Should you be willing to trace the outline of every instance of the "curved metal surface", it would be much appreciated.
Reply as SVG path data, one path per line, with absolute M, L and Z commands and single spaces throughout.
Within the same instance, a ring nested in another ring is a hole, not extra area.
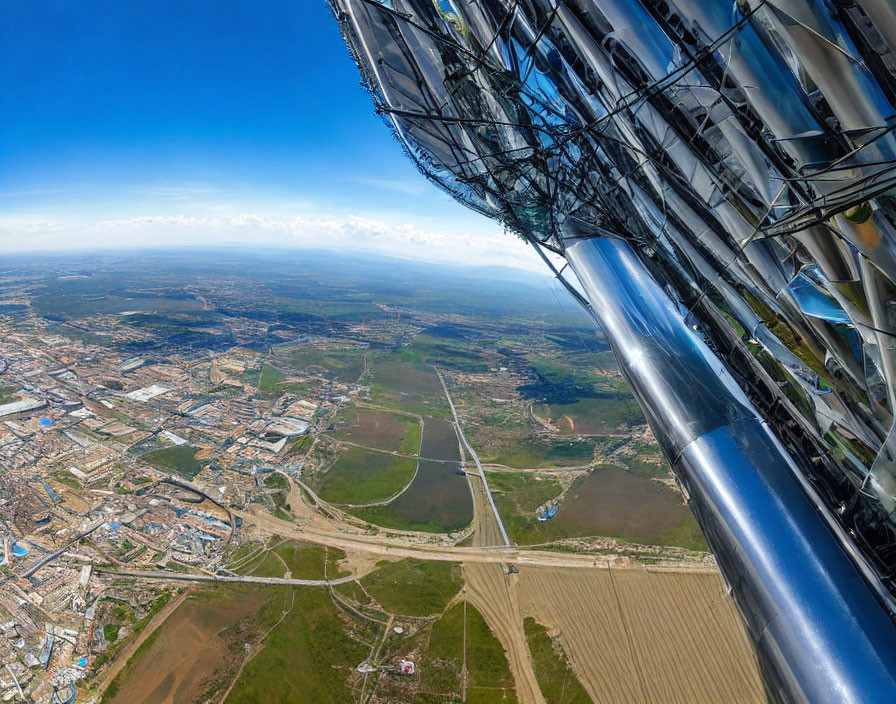
M 781 701 L 880 704 L 896 700 L 896 627 L 796 479 L 796 470 L 787 454 L 754 411 L 728 371 L 692 328 L 625 240 L 600 238 L 575 242 L 565 253 L 653 430 L 660 441 L 743 616 L 770 687 Z
M 710 544 L 757 649 L 766 679 L 782 701 L 864 703 L 891 702 L 896 698 L 896 631 L 878 602 L 795 481 L 786 455 L 758 419 L 747 419 L 714 430 L 688 445 L 673 468 L 686 486 L 693 510 Z
M 580 241 L 566 248 L 566 257 L 582 286 L 642 409 L 655 426 L 654 431 L 668 458 L 674 459 L 692 441 L 710 431 L 740 419 L 755 417 L 755 412 L 724 366 L 695 333 L 684 325 L 681 313 L 669 297 L 655 282 L 627 243 L 620 239 L 599 238 Z

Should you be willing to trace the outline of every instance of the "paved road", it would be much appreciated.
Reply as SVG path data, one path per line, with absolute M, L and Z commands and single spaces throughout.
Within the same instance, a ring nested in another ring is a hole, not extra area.
M 351 575 L 329 580 L 325 579 L 317 580 L 265 577 L 248 575 L 242 576 L 208 575 L 201 575 L 164 571 L 124 570 L 109 570 L 100 568 L 96 571 L 106 574 L 122 577 L 128 577 L 148 579 L 162 579 L 176 581 L 216 582 L 227 583 L 248 583 L 274 585 L 303 586 L 333 586 L 353 581 L 357 578 Z
M 513 546 L 477 547 L 467 547 L 428 545 L 415 545 L 411 542 L 386 538 L 376 535 L 352 534 L 322 529 L 308 525 L 302 526 L 283 520 L 262 512 L 254 513 L 236 511 L 244 520 L 244 527 L 249 528 L 251 523 L 266 534 L 310 542 L 350 551 L 358 551 L 378 555 L 423 560 L 471 563 L 512 563 L 518 566 L 565 567 L 590 568 L 611 566 L 615 569 L 636 569 L 641 570 L 698 573 L 717 573 L 716 568 L 686 563 L 677 563 L 662 567 L 646 567 L 636 563 L 618 562 L 611 556 L 538 550 Z
M 27 578 L 31 576 L 47 564 L 61 555 L 79 541 L 94 531 L 108 521 L 114 521 L 115 517 L 105 517 L 89 525 L 88 528 L 77 535 L 64 546 L 39 560 L 24 572 L 22 573 L 22 577 Z
M 464 433 L 462 426 L 441 371 L 434 367 L 439 378 L 451 410 L 458 433 L 462 442 L 466 449 L 473 459 L 477 467 L 485 492 L 487 498 L 493 513 L 504 544 L 510 546 L 511 544 L 493 499 L 484 470 L 476 453 L 468 442 Z

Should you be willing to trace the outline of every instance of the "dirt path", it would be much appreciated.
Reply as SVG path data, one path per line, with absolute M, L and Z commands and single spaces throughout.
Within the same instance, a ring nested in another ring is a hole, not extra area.
M 545 704 L 535 674 L 523 627 L 523 617 L 517 593 L 517 574 L 506 574 L 506 566 L 501 563 L 488 564 L 465 562 L 463 568 L 466 581 L 466 595 L 471 604 L 477 608 L 494 634 L 505 649 L 520 704 Z M 501 544 L 502 538 L 481 482 L 476 479 L 473 487 L 474 501 L 474 523 L 473 546 L 478 547 Z
M 219 700 L 219 704 L 224 704 L 227 698 L 239 679 L 244 669 L 265 646 L 268 637 L 282 622 L 293 610 L 295 603 L 295 589 L 291 590 L 291 602 L 289 608 L 283 612 L 280 618 L 260 637 L 250 653 L 244 658 L 232 679 L 230 684 Z
M 523 627 L 523 617 L 517 594 L 516 575 L 506 575 L 501 564 L 471 564 L 463 566 L 466 580 L 466 595 L 471 604 L 477 608 L 494 634 L 504 647 L 514 679 L 519 704 L 546 704 L 537 682 Z
M 124 668 L 129 660 L 140 646 L 155 630 L 159 628 L 170 615 L 180 606 L 190 593 L 190 589 L 185 589 L 181 594 L 167 604 L 155 615 L 132 641 L 124 647 L 111 664 L 97 684 L 96 689 L 99 698 L 113 680 Z

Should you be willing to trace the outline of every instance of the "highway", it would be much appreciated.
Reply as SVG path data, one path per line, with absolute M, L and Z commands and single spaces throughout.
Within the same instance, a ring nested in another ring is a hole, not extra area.
M 245 529 L 255 528 L 265 534 L 305 541 L 349 551 L 369 553 L 386 557 L 465 563 L 510 563 L 520 566 L 595 568 L 611 566 L 615 569 L 633 569 L 644 570 L 645 566 L 623 560 L 616 561 L 613 556 L 531 549 L 514 546 L 501 546 L 487 547 L 465 546 L 416 545 L 406 540 L 391 539 L 378 535 L 351 534 L 318 528 L 312 525 L 300 525 L 274 517 L 259 510 L 256 514 L 240 510 L 235 513 L 243 518 Z M 649 571 L 662 571 L 717 574 L 717 568 L 682 562 L 660 567 L 650 567 Z
M 200 575 L 167 571 L 117 570 L 97 568 L 97 572 L 115 576 L 142 579 L 161 579 L 171 581 L 209 582 L 224 583 L 246 583 L 272 585 L 299 586 L 334 586 L 356 580 L 354 574 L 330 580 L 325 579 L 315 580 L 252 576 Z
M 478 469 L 480 478 L 484 487 L 486 496 L 494 515 L 502 538 L 505 545 L 510 546 L 511 544 L 493 499 L 487 480 L 486 476 L 478 456 L 467 440 L 457 413 L 443 376 L 441 372 L 438 368 L 434 367 L 442 385 L 447 400 L 454 419 L 455 426 L 462 443 L 473 459 Z

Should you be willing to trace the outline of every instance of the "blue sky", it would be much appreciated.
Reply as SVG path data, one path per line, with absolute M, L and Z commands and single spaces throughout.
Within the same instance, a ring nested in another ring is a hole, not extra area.
M 500 233 L 500 227 L 452 202 L 417 173 L 374 111 L 324 0 L 104 0 L 91 2 L 30 0 L 4 0 L 0 24 L 0 248 L 128 244 L 290 240 L 302 245 L 315 238 L 349 243 L 416 256 L 432 249 L 436 257 L 468 250 L 470 261 L 533 266 L 525 247 Z

